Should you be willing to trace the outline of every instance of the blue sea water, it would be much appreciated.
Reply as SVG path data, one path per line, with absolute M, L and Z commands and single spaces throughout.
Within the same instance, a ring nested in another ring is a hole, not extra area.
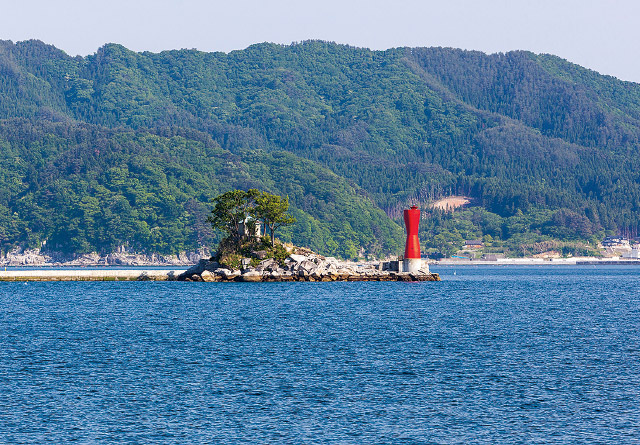
M 0 443 L 410 443 L 528 443 L 640 443 L 640 267 L 488 267 L 439 267 L 443 282 L 407 283 L 246 283 L 242 284 L 153 282 L 0 283 Z

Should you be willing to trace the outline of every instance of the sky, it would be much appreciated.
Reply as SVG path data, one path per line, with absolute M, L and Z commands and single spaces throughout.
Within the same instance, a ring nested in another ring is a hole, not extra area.
M 92 0 L 0 0 L 0 39 L 15 41 L 37 39 L 56 46 L 71 55 L 89 55 L 106 43 L 119 43 L 132 50 L 157 52 L 170 49 L 195 48 L 204 51 L 231 51 L 262 42 L 288 43 L 311 39 L 319 39 L 379 50 L 401 46 L 419 47 L 440 46 L 479 50 L 489 53 L 523 50 L 553 54 L 596 71 L 629 81 L 640 82 L 640 2 L 636 0 L 441 0 L 318 0 L 311 2 L 299 0 Z

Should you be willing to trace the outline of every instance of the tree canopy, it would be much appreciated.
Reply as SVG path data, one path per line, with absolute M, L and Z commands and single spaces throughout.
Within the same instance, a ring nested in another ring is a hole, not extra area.
M 269 232 L 272 246 L 275 245 L 275 232 L 282 227 L 296 223 L 296 219 L 290 215 L 286 213 L 289 208 L 289 198 L 271 194 L 266 192 L 260 192 L 255 198 L 255 204 L 252 212 L 252 216 L 259 220 Z
M 289 207 L 288 197 L 283 197 L 254 189 L 244 190 L 234 190 L 223 193 L 212 200 L 214 207 L 208 220 L 214 228 L 223 231 L 238 247 L 247 233 L 252 234 L 256 233 L 257 224 L 261 223 L 269 232 L 272 246 L 275 246 L 275 231 L 280 228 L 295 223 L 296 219 L 286 213 Z M 242 233 L 241 227 L 248 228 Z
M 229 237 L 239 244 L 242 235 L 240 231 L 241 224 L 247 224 L 255 212 L 255 200 L 259 193 L 257 189 L 251 189 L 247 191 L 238 190 L 229 191 L 218 196 L 212 200 L 214 207 L 208 220 L 212 224 L 213 228 L 223 231 Z

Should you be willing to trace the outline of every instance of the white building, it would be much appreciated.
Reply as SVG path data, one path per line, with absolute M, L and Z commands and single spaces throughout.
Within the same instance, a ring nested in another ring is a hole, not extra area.
M 254 219 L 251 217 L 247 217 L 244 221 L 240 223 L 239 230 L 239 235 L 242 237 L 252 237 L 256 238 L 262 235 L 261 225 L 259 221 Z M 252 234 L 250 230 L 253 225 L 254 229 Z
M 640 259 L 640 249 L 633 249 L 628 252 L 624 253 L 622 256 L 622 258 L 634 259 Z

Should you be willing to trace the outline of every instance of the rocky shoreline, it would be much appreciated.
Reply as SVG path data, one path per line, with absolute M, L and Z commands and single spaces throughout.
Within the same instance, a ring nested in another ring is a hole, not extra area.
M 7 271 L 0 271 L 0 281 L 85 281 L 136 280 L 210 282 L 277 282 L 300 281 L 319 282 L 342 281 L 441 281 L 438 274 L 429 272 L 426 262 L 421 269 L 412 273 L 398 272 L 397 260 L 394 271 L 393 262 L 358 262 L 342 261 L 332 257 L 325 257 L 305 249 L 290 247 L 288 257 L 280 263 L 274 259 L 243 258 L 244 267 L 236 268 L 227 267 L 209 259 L 202 259 L 202 252 L 167 257 L 156 255 L 146 255 L 124 252 L 120 252 L 102 256 L 95 254 L 86 254 L 71 259 L 42 253 L 38 250 L 13 251 L 5 256 L 0 256 L 0 266 L 65 267 L 71 270 L 54 271 L 25 271 L 21 270 Z M 192 266 L 186 270 L 111 270 L 107 267 L 103 270 L 76 270 L 72 268 L 88 266 Z
M 44 252 L 38 249 L 16 249 L 0 256 L 0 267 L 28 266 L 33 267 L 66 267 L 115 266 L 191 266 L 204 256 L 210 255 L 208 251 L 192 252 L 185 252 L 178 255 L 174 255 L 142 254 L 123 251 L 102 255 L 92 253 L 74 256 L 68 256 L 56 253 Z
M 177 276 L 178 281 L 212 282 L 277 282 L 300 281 L 320 282 L 341 281 L 441 281 L 438 273 L 430 273 L 427 266 L 415 273 L 408 273 L 398 272 L 385 268 L 385 263 L 379 262 L 357 263 L 341 261 L 331 257 L 324 257 L 316 254 L 306 255 L 292 254 L 284 260 L 283 266 L 273 259 L 261 260 L 255 267 L 250 266 L 240 269 L 233 269 L 225 267 L 214 261 L 202 259 L 199 263 Z

